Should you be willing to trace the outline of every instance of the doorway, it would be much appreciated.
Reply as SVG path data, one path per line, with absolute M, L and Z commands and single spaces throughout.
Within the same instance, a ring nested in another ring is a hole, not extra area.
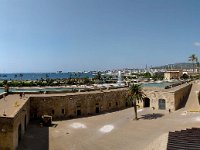
M 128 103 L 127 100 L 125 105 L 127 106 L 125 107 L 128 107 Z
M 143 107 L 150 107 L 150 99 L 149 98 L 145 98 L 143 101 Z
M 165 99 L 159 99 L 158 106 L 159 104 L 159 109 L 165 110 L 166 108 L 166 103 Z
M 99 107 L 96 107 L 96 113 L 99 113 L 100 111 Z
M 26 116 L 25 114 L 24 123 L 24 130 L 26 131 L 27 126 L 26 121 Z
M 81 116 L 81 110 L 79 108 L 77 111 L 77 116 Z
M 22 132 L 21 127 L 21 123 L 18 127 L 18 145 L 20 143 L 21 139 L 21 130 Z

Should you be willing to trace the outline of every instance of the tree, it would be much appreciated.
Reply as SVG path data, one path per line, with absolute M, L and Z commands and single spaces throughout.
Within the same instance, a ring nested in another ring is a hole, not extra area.
M 195 54 L 191 54 L 193 55 L 189 56 L 188 61 L 192 62 L 193 66 L 193 74 L 194 72 L 195 62 L 197 64 L 198 63 L 198 59 L 196 55 Z
M 3 80 L 3 84 L 4 86 L 8 84 L 8 81 L 7 80 Z
M 181 79 L 184 79 L 185 80 L 189 78 L 189 76 L 188 75 L 184 73 L 181 77 Z
M 100 83 L 102 83 L 102 77 L 100 72 L 98 72 L 93 78 L 94 81 L 99 84 Z
M 198 60 L 196 64 L 197 66 L 197 71 L 199 75 L 200 67 L 200 62 Z
M 141 84 L 133 84 L 133 85 L 129 87 L 128 94 L 128 101 L 132 102 L 133 104 L 135 115 L 135 120 L 138 120 L 137 113 L 137 100 L 143 100 L 145 97 L 145 95 L 142 90 Z
M 89 84 L 90 83 L 90 79 L 88 77 L 84 77 L 83 80 L 83 84 Z
M 146 74 L 145 72 L 143 76 L 146 78 L 151 78 L 152 77 L 150 73 L 148 72 L 146 72 Z
M 154 81 L 161 80 L 163 80 L 164 76 L 164 73 L 157 72 L 159 73 L 155 73 L 152 77 Z
M 101 80 L 102 79 L 101 74 L 99 71 L 94 77 L 95 80 Z
M 8 82 L 9 81 L 5 80 L 3 82 L 5 92 L 9 93 L 9 87 Z

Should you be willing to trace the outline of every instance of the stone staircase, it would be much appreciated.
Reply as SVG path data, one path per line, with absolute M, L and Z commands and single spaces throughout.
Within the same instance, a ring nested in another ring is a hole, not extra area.
M 168 138 L 167 149 L 168 150 L 200 150 L 200 128 L 191 128 L 193 129 L 180 130 L 182 131 L 169 132 Z

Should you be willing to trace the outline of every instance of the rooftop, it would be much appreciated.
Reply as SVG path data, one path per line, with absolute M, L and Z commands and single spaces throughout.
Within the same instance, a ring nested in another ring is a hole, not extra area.
M 108 89 L 110 90 L 105 89 L 101 91 L 101 90 L 90 91 L 82 92 L 68 93 L 60 93 L 46 94 L 32 94 L 26 95 L 29 97 L 42 97 L 57 96 L 62 96 L 73 95 L 88 94 L 95 94 L 105 92 L 103 93 L 108 92 L 117 91 L 126 90 L 128 89 L 126 88 L 120 88 L 118 89 Z
M 167 89 L 164 90 L 167 92 L 172 92 L 172 93 L 190 84 L 192 83 L 185 83 L 180 85 Z
M 15 94 L 6 96 L 5 98 L 1 98 L 0 101 L 0 117 L 14 117 L 17 113 L 27 101 L 29 98 L 30 97 L 41 97 L 58 96 L 76 95 L 85 94 L 95 94 L 105 92 L 119 91 L 123 90 L 127 90 L 127 88 L 119 88 L 121 89 L 116 89 L 104 90 L 100 91 L 100 90 L 85 92 L 68 93 L 64 93 L 46 94 L 26 94 L 26 96 L 22 98 L 20 98 L 19 94 Z M 145 92 L 146 90 L 150 90 L 153 92 L 157 91 L 160 92 L 174 92 L 179 89 L 184 87 L 184 86 L 188 85 L 187 83 L 182 85 L 181 85 L 168 89 L 150 88 L 144 88 Z
M 164 73 L 179 73 L 181 71 L 177 70 L 169 70 Z
M 11 117 L 11 118 L 15 116 L 17 113 L 27 101 L 29 97 L 26 97 L 20 98 L 19 95 L 15 94 L 16 95 L 9 95 L 4 98 L 0 99 L 0 117 Z

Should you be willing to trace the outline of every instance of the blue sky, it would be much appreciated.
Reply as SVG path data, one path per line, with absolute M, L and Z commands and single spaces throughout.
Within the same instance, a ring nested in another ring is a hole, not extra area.
M 189 55 L 194 53 L 200 57 L 200 0 L 0 0 L 0 72 L 54 72 L 61 69 L 65 72 L 72 71 L 99 70 L 119 68 L 124 68 L 145 67 L 146 64 L 154 66 L 179 62 L 186 62 Z

